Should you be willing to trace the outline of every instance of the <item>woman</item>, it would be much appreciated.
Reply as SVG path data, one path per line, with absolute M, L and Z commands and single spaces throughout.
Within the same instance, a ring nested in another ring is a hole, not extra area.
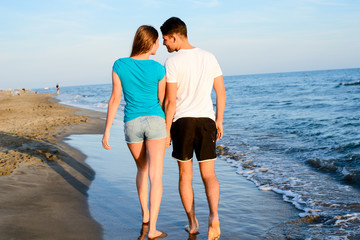
M 113 66 L 112 79 L 113 88 L 111 97 L 109 101 L 105 130 L 102 142 L 104 149 L 110 150 L 109 140 L 110 130 L 121 99 L 121 91 L 123 91 L 126 104 L 124 112 L 124 131 L 127 144 L 135 161 L 137 168 L 136 184 L 142 211 L 142 217 L 143 225 L 149 224 L 148 239 L 156 239 L 166 237 L 166 233 L 161 232 L 156 229 L 156 224 L 162 196 L 162 178 L 166 135 L 165 116 L 161 106 L 164 99 L 165 91 L 165 68 L 157 62 L 149 59 L 149 55 L 155 55 L 159 45 L 158 33 L 156 29 L 150 26 L 139 26 L 134 38 L 131 55 L 129 58 L 121 58 L 116 61 Z M 148 207 L 148 178 L 150 181 L 150 211 Z

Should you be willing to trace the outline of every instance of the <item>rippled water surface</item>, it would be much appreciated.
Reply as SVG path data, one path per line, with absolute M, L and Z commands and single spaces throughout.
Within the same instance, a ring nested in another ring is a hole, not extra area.
M 294 204 L 301 212 L 299 221 L 281 224 L 271 229 L 267 236 L 273 239 L 301 239 L 360 239 L 360 69 L 335 70 L 269 74 L 224 77 L 227 94 L 227 103 L 224 122 L 224 138 L 218 142 L 220 158 L 229 163 L 229 167 L 234 167 L 234 173 L 253 181 L 261 190 L 275 192 L 283 196 L 283 200 Z M 60 88 L 59 98 L 63 103 L 102 111 L 106 111 L 107 102 L 111 93 L 111 84 Z M 55 92 L 54 88 L 46 91 Z
M 224 148 L 221 152 L 224 159 L 237 168 L 236 172 L 246 177 L 255 183 L 261 190 L 271 190 L 283 195 L 284 200 L 290 202 L 303 211 L 301 216 L 311 220 L 309 224 L 305 224 L 302 237 L 307 238 L 322 239 L 321 234 L 325 236 L 334 236 L 352 239 L 360 239 L 360 135 L 360 69 L 337 70 L 225 77 L 228 99 L 224 125 L 225 137 L 220 143 Z M 286 224 L 278 228 L 286 228 L 285 233 L 291 229 Z M 288 223 L 294 227 L 294 223 Z

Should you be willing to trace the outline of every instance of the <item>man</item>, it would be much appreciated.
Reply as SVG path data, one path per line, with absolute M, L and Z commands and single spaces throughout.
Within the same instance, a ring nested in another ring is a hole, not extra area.
M 218 239 L 220 235 L 220 226 L 218 213 L 219 193 L 219 184 L 215 174 L 214 163 L 216 156 L 216 140 L 222 139 L 223 131 L 223 117 L 226 99 L 226 95 L 222 73 L 216 58 L 210 53 L 192 46 L 188 41 L 186 25 L 180 18 L 172 17 L 161 26 L 163 37 L 163 43 L 167 48 L 168 52 L 176 52 L 173 56 L 169 57 L 165 64 L 167 77 L 165 108 L 168 138 L 167 145 L 173 142 L 173 149 L 172 156 L 178 160 L 179 174 L 179 190 L 182 202 L 188 218 L 189 224 L 185 229 L 191 234 L 197 234 L 199 226 L 195 215 L 194 202 L 194 195 L 192 185 L 193 172 L 192 167 L 193 152 L 195 151 L 204 185 L 209 206 L 208 239 Z M 214 112 L 211 94 L 213 87 L 216 93 L 216 118 Z

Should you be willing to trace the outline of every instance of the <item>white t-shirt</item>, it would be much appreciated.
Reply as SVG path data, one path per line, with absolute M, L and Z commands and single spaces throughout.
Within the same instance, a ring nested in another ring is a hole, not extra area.
M 172 56 L 168 58 L 165 64 L 166 69 L 167 81 L 169 83 L 177 83 L 176 112 L 174 118 L 174 122 L 178 119 L 184 117 L 207 117 L 213 119 L 215 122 L 215 116 L 211 94 L 213 88 L 214 78 L 222 75 L 221 69 L 214 55 L 208 52 L 198 48 L 192 49 L 181 49 Z

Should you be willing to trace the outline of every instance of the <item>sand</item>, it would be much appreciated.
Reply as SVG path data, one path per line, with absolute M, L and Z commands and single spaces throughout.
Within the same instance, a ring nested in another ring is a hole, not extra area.
M 23 93 L 19 97 L 3 91 L 0 95 L 0 211 L 0 240 L 24 239 L 49 240 L 66 239 L 82 240 L 103 239 L 107 240 L 120 239 L 146 239 L 146 234 L 141 234 L 141 213 L 135 185 L 136 166 L 124 140 L 122 121 L 115 121 L 110 139 L 113 148 L 110 152 L 101 148 L 101 134 L 103 130 L 105 113 L 77 109 L 56 103 L 52 95 Z M 259 191 L 253 183 L 236 174 L 234 169 L 225 161 L 217 160 L 215 164 L 221 190 L 219 209 L 222 235 L 220 239 L 282 239 L 280 232 L 270 236 L 272 229 L 282 223 L 298 219 L 298 211 L 292 206 L 282 200 L 280 195 L 270 192 Z M 164 190 L 158 222 L 158 228 L 170 235 L 165 239 L 172 240 L 186 239 L 199 240 L 207 239 L 207 223 L 208 207 L 197 164 L 194 162 L 194 186 L 196 211 L 200 226 L 200 235 L 189 236 L 184 229 L 187 222 L 177 189 L 178 170 L 176 161 L 171 158 L 171 150 L 167 149 L 165 157 L 163 181 Z
M 86 162 L 96 171 L 96 176 L 89 190 L 89 206 L 91 214 L 103 227 L 104 240 L 119 240 L 146 239 L 141 233 L 141 211 L 136 189 L 136 165 L 125 142 L 122 120 L 114 121 L 111 135 L 109 140 L 112 147 L 110 151 L 103 150 L 100 143 L 101 135 L 92 134 L 72 135 L 65 142 L 87 154 Z M 270 191 L 260 191 L 253 182 L 247 180 L 244 176 L 236 174 L 236 168 L 231 167 L 231 164 L 220 158 L 215 162 L 216 173 L 220 184 L 220 197 L 219 210 L 221 230 L 221 240 L 231 240 L 238 239 L 245 240 L 272 239 L 276 240 L 285 239 L 282 234 L 278 232 L 274 233 L 273 229 L 285 222 L 297 220 L 299 212 L 290 204 L 283 201 L 282 196 Z M 198 164 L 195 159 L 193 166 L 194 170 L 193 182 L 195 197 L 195 209 L 200 227 L 200 234 L 195 236 L 189 236 L 184 227 L 188 224 L 186 215 L 181 202 L 178 191 L 178 168 L 176 160 L 171 157 L 171 149 L 167 149 L 164 162 L 163 187 L 163 195 L 157 225 L 158 229 L 168 234 L 167 240 L 182 240 L 186 239 L 197 240 L 207 240 L 207 227 L 208 207 L 203 184 L 200 176 Z M 269 231 L 273 233 L 269 238 Z
M 92 111 L 82 110 L 58 104 L 50 94 L 23 93 L 12 96 L 10 92 L 0 92 L 0 99 L 0 225 L 0 239 L 102 239 L 102 229 L 99 223 L 92 219 L 89 212 L 87 200 L 87 192 L 95 173 L 84 161 L 86 155 L 62 142 L 68 134 L 94 133 L 102 133 L 104 124 L 104 114 Z

